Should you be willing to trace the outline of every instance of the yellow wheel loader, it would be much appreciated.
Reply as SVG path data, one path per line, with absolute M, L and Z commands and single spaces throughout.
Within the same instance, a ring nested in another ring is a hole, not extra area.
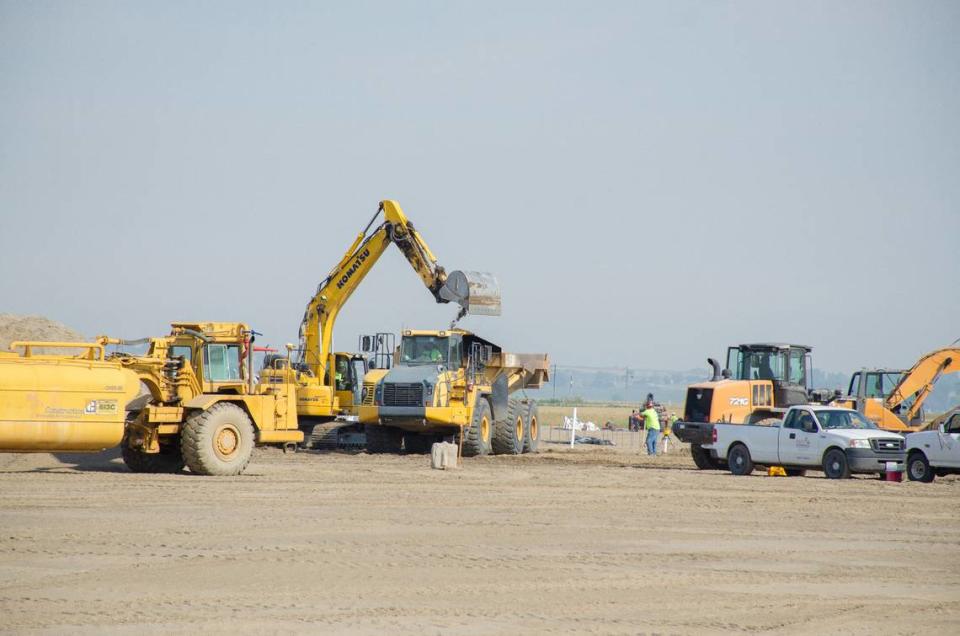
M 691 444 L 691 454 L 697 466 L 702 469 L 723 467 L 721 463 L 701 448 L 701 444 L 710 443 L 710 439 L 705 437 L 712 428 L 702 426 L 706 423 L 768 424 L 779 420 L 789 407 L 808 403 L 809 381 L 812 375 L 811 346 L 780 343 L 756 343 L 729 347 L 726 368 L 722 369 L 715 359 L 707 359 L 713 372 L 710 380 L 690 385 L 687 390 L 683 418 L 672 426 L 672 434 L 681 441 Z
M 13 342 L 10 347 L 20 354 L 0 354 L 0 451 L 98 451 L 121 444 L 124 463 L 134 472 L 177 472 L 186 465 L 192 472 L 205 475 L 237 475 L 245 469 L 256 444 L 294 445 L 304 438 L 297 421 L 293 372 L 269 384 L 255 384 L 252 372 L 254 331 L 242 323 L 173 323 L 170 335 L 131 342 L 103 337 L 94 343 Z M 108 345 L 148 345 L 144 355 L 124 353 L 105 354 Z M 77 356 L 39 354 L 36 349 L 52 347 L 73 347 L 81 351 Z
M 540 440 L 540 426 L 537 406 L 534 400 L 510 398 L 511 393 L 526 388 L 540 388 L 548 379 L 549 362 L 547 354 L 514 354 L 503 351 L 499 346 L 465 330 L 452 329 L 437 331 L 404 331 L 393 368 L 378 380 L 365 382 L 363 403 L 360 407 L 360 420 L 365 426 L 368 452 L 379 453 L 405 451 L 415 453 L 428 452 L 433 442 L 455 437 L 461 442 L 464 455 L 513 454 L 536 451 Z

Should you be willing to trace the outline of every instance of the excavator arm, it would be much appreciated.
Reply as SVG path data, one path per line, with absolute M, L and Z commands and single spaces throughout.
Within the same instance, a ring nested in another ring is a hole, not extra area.
M 461 306 L 459 317 L 468 314 L 500 315 L 500 286 L 492 275 L 475 272 L 454 271 L 448 275 L 419 233 L 405 215 L 397 201 L 387 200 L 381 202 L 376 213 L 346 252 L 341 260 L 321 283 L 307 305 L 300 328 L 301 361 L 323 382 L 332 346 L 333 327 L 339 312 L 362 281 L 391 244 L 396 245 L 438 303 L 455 302 Z M 384 218 L 379 225 L 373 227 L 382 212 Z
M 898 408 L 911 397 L 916 397 L 907 412 L 899 415 L 904 422 L 912 422 L 920 412 L 923 404 L 935 385 L 942 375 L 960 371 L 960 348 L 943 348 L 924 355 L 910 370 L 906 372 L 885 400 L 885 407 L 892 411 Z

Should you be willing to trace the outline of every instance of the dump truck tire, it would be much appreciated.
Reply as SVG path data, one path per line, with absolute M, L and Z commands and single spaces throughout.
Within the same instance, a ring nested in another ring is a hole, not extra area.
M 526 424 L 526 406 L 518 400 L 510 399 L 508 403 L 507 415 L 505 419 L 495 422 L 492 442 L 493 452 L 497 454 L 519 454 L 523 452 Z
M 523 448 L 523 453 L 532 453 L 537 452 L 540 439 L 540 434 L 538 410 L 538 406 L 535 400 L 530 400 L 527 404 L 527 412 L 525 422 L 526 427 Z
M 192 472 L 202 475 L 227 476 L 237 475 L 243 472 L 250 460 L 255 442 L 254 427 L 247 413 L 239 406 L 225 402 L 219 402 L 207 410 L 195 412 L 189 416 L 183 427 L 181 435 L 181 449 L 187 466 Z
M 162 448 L 160 453 L 146 453 L 129 447 L 125 437 L 121 444 L 121 455 L 126 466 L 134 473 L 178 473 L 184 468 L 185 462 L 179 448 Z
M 382 454 L 396 454 L 401 452 L 403 437 L 402 430 L 386 426 L 376 425 L 365 425 L 366 447 L 367 453 Z
M 432 445 L 435 440 L 433 435 L 408 432 L 403 433 L 403 441 L 404 451 L 409 454 L 425 454 L 430 452 Z
M 492 449 L 493 425 L 490 405 L 486 398 L 478 398 L 477 403 L 473 411 L 473 417 L 469 426 L 465 430 L 463 444 L 463 455 L 467 457 L 488 455 Z

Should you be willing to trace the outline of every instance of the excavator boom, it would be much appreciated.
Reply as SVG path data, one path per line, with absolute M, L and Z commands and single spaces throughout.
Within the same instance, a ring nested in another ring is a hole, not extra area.
M 326 372 L 332 345 L 333 326 L 340 310 L 375 264 L 391 244 L 396 245 L 438 303 L 457 303 L 461 308 L 458 318 L 466 314 L 500 315 L 500 290 L 496 278 L 490 274 L 461 271 L 447 273 L 396 201 L 386 200 L 381 202 L 376 213 L 336 266 L 321 283 L 307 305 L 300 328 L 301 361 L 322 381 Z M 382 212 L 384 219 L 374 228 L 377 218 Z
M 891 411 L 896 408 L 912 397 L 916 397 L 907 412 L 900 417 L 909 423 L 916 417 L 933 388 L 942 375 L 960 371 L 960 348 L 942 348 L 929 353 L 920 358 L 916 364 L 908 371 L 904 375 L 885 400 L 885 407 Z

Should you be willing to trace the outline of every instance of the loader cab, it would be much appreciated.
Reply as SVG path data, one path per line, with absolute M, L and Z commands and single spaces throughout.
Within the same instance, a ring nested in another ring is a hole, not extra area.
M 781 408 L 807 403 L 812 371 L 811 356 L 812 348 L 807 346 L 775 343 L 762 343 L 758 344 L 744 344 L 728 348 L 726 376 L 737 380 L 756 381 L 771 381 L 773 388 L 774 406 Z

